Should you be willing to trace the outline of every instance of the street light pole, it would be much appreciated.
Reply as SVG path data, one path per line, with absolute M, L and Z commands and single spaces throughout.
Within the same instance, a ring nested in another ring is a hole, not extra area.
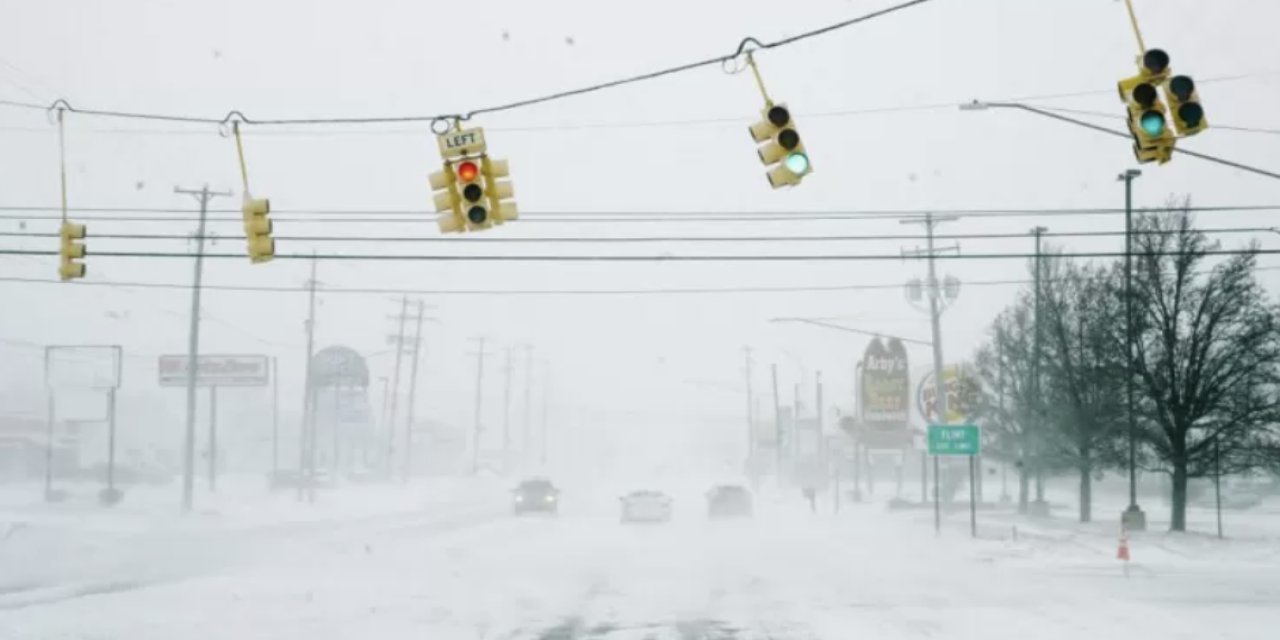
M 1142 174 L 1140 170 L 1130 169 L 1119 175 L 1116 180 L 1125 182 L 1125 253 L 1126 371 L 1126 383 L 1128 431 L 1129 505 L 1122 514 L 1122 525 L 1128 531 L 1144 531 L 1146 527 L 1145 515 L 1137 504 L 1136 487 L 1136 419 L 1134 395 L 1134 350 L 1135 346 L 1132 277 L 1132 180 Z

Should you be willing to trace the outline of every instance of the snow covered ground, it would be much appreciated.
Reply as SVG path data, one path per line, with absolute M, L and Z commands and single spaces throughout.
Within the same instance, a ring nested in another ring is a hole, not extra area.
M 0 577 L 16 569 L 58 583 L 25 586 L 0 578 L 0 638 L 103 639 L 290 639 L 369 638 L 549 640 L 709 639 L 1002 638 L 1272 638 L 1280 624 L 1280 545 L 1267 536 L 1219 540 L 1203 534 L 1147 533 L 1132 538 L 1134 559 L 1127 576 L 1116 557 L 1114 527 L 1104 523 L 1080 528 L 1063 519 L 1023 521 L 1009 514 L 983 513 L 982 539 L 969 539 L 966 511 L 949 512 L 942 535 L 935 535 L 928 510 L 891 512 L 874 502 L 811 514 L 795 494 L 774 495 L 766 487 L 751 521 L 707 522 L 700 487 L 676 487 L 676 519 L 667 525 L 623 525 L 618 522 L 617 487 L 566 487 L 559 517 L 512 517 L 502 483 L 459 484 L 441 494 L 367 491 L 363 508 L 356 492 L 330 509 L 330 518 L 253 518 L 247 526 L 193 525 L 118 531 L 110 544 L 75 548 L 72 533 L 15 556 L 4 541 Z M 96 568 L 79 576 L 40 569 L 52 557 L 55 563 L 86 563 Z

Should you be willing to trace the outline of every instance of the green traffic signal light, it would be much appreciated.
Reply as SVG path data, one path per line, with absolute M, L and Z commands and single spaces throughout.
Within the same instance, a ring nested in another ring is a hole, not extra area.
M 1149 111 L 1142 114 L 1140 121 L 1140 125 L 1144 132 L 1153 137 L 1157 137 L 1163 134 L 1165 127 L 1165 119 L 1163 115 L 1154 111 Z
M 809 160 L 805 154 L 797 152 L 789 153 L 784 162 L 786 168 L 794 174 L 798 176 L 805 174 L 809 168 Z

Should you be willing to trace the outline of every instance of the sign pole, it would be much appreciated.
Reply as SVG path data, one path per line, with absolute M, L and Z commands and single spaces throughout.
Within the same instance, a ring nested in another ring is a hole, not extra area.
M 939 478 L 940 474 L 939 456 L 932 456 L 933 466 L 933 495 L 934 511 L 935 533 L 940 535 L 941 529 L 940 496 Z
M 47 415 L 46 450 L 44 490 L 45 501 L 53 501 L 53 476 L 55 425 L 55 394 L 51 387 L 47 392 Z
M 976 510 L 976 502 L 977 498 L 976 485 L 976 456 L 970 454 L 968 462 L 969 468 L 970 502 L 971 530 L 971 537 L 977 538 Z
M 210 385 L 210 414 L 209 437 L 208 470 L 208 484 L 210 492 L 216 492 L 217 446 L 217 393 L 218 387 L 215 385 Z
M 272 481 L 270 485 L 273 490 L 276 486 L 279 472 L 279 386 L 278 358 L 273 356 L 271 362 L 272 392 L 273 396 L 272 402 Z
M 116 389 L 114 386 L 108 389 L 108 452 L 107 473 L 107 489 L 108 495 L 114 495 L 115 488 L 114 481 L 115 469 L 116 435 Z

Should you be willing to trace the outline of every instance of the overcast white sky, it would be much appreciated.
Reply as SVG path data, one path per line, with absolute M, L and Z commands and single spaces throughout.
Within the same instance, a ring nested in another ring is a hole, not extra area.
M 950 107 L 822 117 L 807 114 L 1087 91 L 1095 93 L 1041 104 L 1120 114 L 1114 82 L 1132 73 L 1136 48 L 1122 4 L 1114 0 L 938 0 L 891 16 L 758 56 L 770 93 L 792 106 L 816 170 L 798 189 L 771 192 L 746 129 L 762 105 L 751 79 L 712 68 L 482 118 L 493 156 L 508 158 L 523 219 L 483 237 L 675 235 L 863 235 L 911 232 L 893 220 L 614 224 L 539 221 L 538 212 L 700 212 L 1123 206 L 1116 174 L 1134 165 L 1128 142 L 1015 111 L 962 112 Z M 427 114 L 482 107 L 724 54 L 748 34 L 768 41 L 886 6 L 888 0 L 541 2 L 37 0 L 0 0 L 0 99 L 51 103 L 59 96 L 80 107 L 221 117 L 234 108 L 254 118 Z M 852 369 L 867 341 L 859 336 L 767 322 L 776 316 L 845 317 L 849 326 L 927 339 L 928 322 L 895 288 L 869 291 L 643 296 L 432 296 L 422 414 L 455 423 L 469 422 L 474 376 L 471 336 L 486 335 L 492 348 L 528 342 L 552 363 L 554 414 L 586 416 L 603 429 L 742 417 L 744 397 L 687 381 L 740 382 L 744 344 L 756 348 L 756 388 L 766 389 L 768 364 L 777 362 L 787 389 L 803 371 L 823 371 L 831 404 L 850 405 Z M 430 208 L 426 175 L 439 165 L 435 143 L 424 125 L 244 130 L 252 184 L 277 210 Z M 923 274 L 922 262 L 803 262 L 799 263 L 320 263 L 323 286 L 434 289 L 576 289 L 895 284 Z M 69 194 L 71 206 L 191 208 L 191 222 L 90 221 L 90 233 L 189 233 L 194 227 L 194 201 L 173 193 L 174 185 L 239 190 L 233 143 L 210 126 L 112 120 L 69 114 L 68 119 Z M 111 343 L 126 348 L 126 410 L 161 401 L 177 409 L 182 393 L 155 387 L 155 355 L 186 351 L 188 290 L 0 282 L 0 338 L 36 344 Z M 1242 75 L 1248 78 L 1204 83 L 1200 90 L 1210 123 L 1278 129 L 1280 66 L 1273 39 L 1280 8 L 1273 0 L 1136 0 L 1148 44 L 1169 50 L 1174 70 L 1202 79 Z M 300 402 L 306 295 L 209 290 L 204 299 L 203 351 L 279 355 L 289 412 Z M 895 253 L 918 242 L 598 246 L 468 243 L 278 243 L 278 252 L 561 253 Z M 0 206 L 57 206 L 58 160 L 55 132 L 44 112 L 0 107 Z M 1198 205 L 1280 204 L 1280 182 L 1180 156 L 1170 165 L 1146 167 L 1135 187 L 1137 205 L 1161 205 L 1170 194 L 1190 194 Z M 366 353 L 382 351 L 396 304 L 388 295 L 321 294 L 316 346 L 343 343 Z M 968 357 L 1016 286 L 967 284 L 943 325 L 947 361 Z M 1185 146 L 1280 171 L 1280 135 L 1212 129 Z M 39 350 L 0 342 L 5 412 L 38 412 Z M 89 258 L 89 282 L 190 283 L 190 261 Z M 1123 229 L 1122 216 L 962 219 L 941 227 L 944 233 L 1022 232 L 1039 223 L 1056 232 Z M 288 259 L 257 267 L 238 259 L 208 262 L 206 284 L 296 286 L 306 279 L 307 263 Z M 309 223 L 280 215 L 276 235 L 436 235 L 433 214 L 409 224 Z M 967 283 L 1024 277 L 1022 261 L 961 260 L 941 267 Z M 55 258 L 0 257 L 0 278 L 54 278 Z M 1270 226 L 1276 212 L 1203 214 L 1204 226 Z M 187 244 L 89 238 L 92 250 L 187 250 Z M 1029 252 L 1029 239 L 962 241 L 964 253 Z M 5 210 L 0 230 L 55 230 L 55 221 Z M 210 250 L 242 252 L 239 223 L 228 219 L 211 229 L 230 238 Z M 1119 250 L 1121 238 L 1054 240 L 1072 250 Z M 56 240 L 0 238 L 0 247 L 54 249 Z M 502 377 L 489 376 L 486 413 L 500 409 Z M 389 375 L 390 358 L 373 358 L 374 377 Z M 700 119 L 724 122 L 662 126 L 632 124 Z M 1263 248 L 1280 248 L 1280 234 L 1258 235 Z M 927 367 L 927 352 L 914 349 L 912 369 Z M 624 123 L 618 127 L 562 128 L 589 123 Z M 1270 288 L 1280 283 L 1275 271 L 1260 273 Z M 236 207 L 239 196 L 214 202 L 218 208 Z

